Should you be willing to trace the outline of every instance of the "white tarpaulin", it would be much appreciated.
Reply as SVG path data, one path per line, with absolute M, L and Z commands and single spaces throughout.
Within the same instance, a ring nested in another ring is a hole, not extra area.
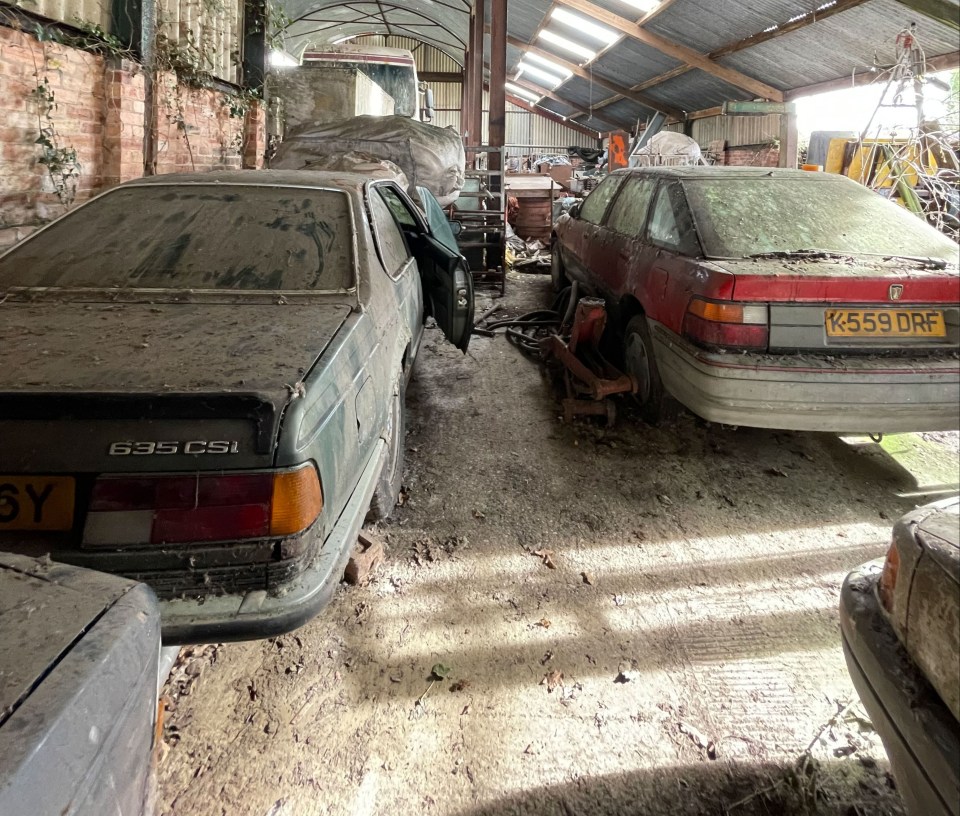
M 442 128 L 401 116 L 360 116 L 345 121 L 324 125 L 306 125 L 293 131 L 284 139 L 270 165 L 276 169 L 302 169 L 328 157 L 340 158 L 351 153 L 358 153 L 388 161 L 398 166 L 407 177 L 410 192 L 415 195 L 415 186 L 423 186 L 430 190 L 443 207 L 453 203 L 463 188 L 465 156 L 461 138 L 453 127 Z
M 701 163 L 701 149 L 696 141 L 685 135 L 678 133 L 666 131 L 661 131 L 653 136 L 646 145 L 636 151 L 633 157 L 637 166 L 686 165 L 696 165 Z

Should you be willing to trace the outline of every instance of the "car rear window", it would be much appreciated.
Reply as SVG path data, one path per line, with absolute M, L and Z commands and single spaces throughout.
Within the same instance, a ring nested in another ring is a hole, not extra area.
M 958 245 L 916 216 L 861 185 L 844 179 L 772 177 L 759 178 L 701 179 L 684 181 L 684 187 L 707 257 L 740 258 L 760 253 L 783 252 L 812 249 L 854 254 L 877 255 L 905 255 L 943 259 L 956 264 L 958 257 Z
M 197 289 L 248 291 L 283 290 L 344 291 L 355 285 L 349 196 L 341 191 L 223 184 L 179 186 L 149 185 L 117 189 L 83 206 L 15 248 L 0 260 L 0 287 L 20 286 L 31 287 Z

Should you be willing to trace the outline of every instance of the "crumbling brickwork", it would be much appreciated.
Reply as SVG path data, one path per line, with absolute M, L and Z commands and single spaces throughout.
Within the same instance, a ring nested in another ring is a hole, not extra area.
M 52 42 L 39 42 L 31 33 L 0 25 L 0 249 L 12 245 L 43 224 L 62 214 L 66 209 L 118 183 L 150 173 L 191 172 L 221 168 L 262 167 L 266 142 L 265 119 L 259 102 L 243 103 L 223 90 L 190 88 L 179 84 L 172 73 L 159 73 L 155 79 L 153 122 L 154 162 L 146 168 L 145 147 L 148 141 L 147 79 L 143 67 L 133 61 L 102 55 Z M 45 148 L 36 140 L 45 134 L 60 151 L 75 151 L 78 173 L 55 172 L 41 162 Z

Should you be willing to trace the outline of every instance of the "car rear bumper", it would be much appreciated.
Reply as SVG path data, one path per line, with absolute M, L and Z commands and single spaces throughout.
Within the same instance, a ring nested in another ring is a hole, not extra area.
M 960 812 L 960 725 L 919 671 L 899 641 L 881 609 L 875 592 L 881 561 L 861 566 L 847 577 L 841 592 L 840 618 L 843 647 L 848 669 L 860 698 L 884 744 L 900 791 L 911 816 L 958 816 Z
M 255 639 L 277 635 L 298 628 L 320 612 L 330 601 L 341 579 L 355 544 L 384 463 L 386 443 L 380 440 L 365 467 L 353 493 L 332 530 L 312 562 L 293 579 L 271 591 L 259 590 L 206 598 L 202 601 L 179 599 L 161 601 L 163 645 Z
M 663 326 L 650 321 L 659 373 L 667 390 L 692 411 L 709 420 L 733 425 L 833 432 L 904 432 L 960 429 L 960 363 L 957 359 L 856 357 L 830 358 L 820 355 L 785 355 L 707 352 L 696 347 Z

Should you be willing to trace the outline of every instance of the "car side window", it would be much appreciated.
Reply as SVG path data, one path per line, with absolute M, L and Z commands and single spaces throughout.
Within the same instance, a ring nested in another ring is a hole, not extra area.
M 375 235 L 380 249 L 381 259 L 387 272 L 392 276 L 398 275 L 403 266 L 411 257 L 404 237 L 396 223 L 393 213 L 381 196 L 374 194 L 372 190 L 369 200 Z
M 625 185 L 616 200 L 610 215 L 607 220 L 607 224 L 611 229 L 628 236 L 639 236 L 642 232 L 648 209 L 655 187 L 655 182 L 650 179 L 630 179 Z
M 609 203 L 626 177 L 622 176 L 609 176 L 594 190 L 588 195 L 580 210 L 580 219 L 589 223 L 596 224 L 600 223 Z
M 380 194 L 396 220 L 397 224 L 403 227 L 418 228 L 417 222 L 413 215 L 394 189 L 388 186 L 378 186 L 376 189 Z
M 696 236 L 695 228 L 686 201 L 678 184 L 660 184 L 648 223 L 648 239 L 655 245 L 689 256 L 698 256 L 700 252 L 699 242 Z

